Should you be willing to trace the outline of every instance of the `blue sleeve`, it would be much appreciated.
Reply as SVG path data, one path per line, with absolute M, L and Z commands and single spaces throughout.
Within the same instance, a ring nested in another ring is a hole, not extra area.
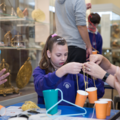
M 102 97 L 103 97 L 104 93 L 104 83 L 101 79 L 97 79 L 96 81 L 95 79 L 95 84 L 97 88 L 97 93 L 98 99 Z M 92 79 L 88 78 L 88 84 L 89 82 L 88 87 L 94 87 L 94 83 Z
M 51 73 L 45 74 L 45 71 L 41 69 L 39 68 L 41 67 L 37 67 L 33 72 L 34 81 L 35 91 L 39 94 L 37 95 L 42 96 L 42 91 L 48 89 L 55 89 L 55 86 L 58 81 L 60 78 L 56 76 L 55 72 Z
M 102 54 L 102 49 L 103 41 L 101 35 L 99 34 L 98 40 L 99 38 L 98 43 L 97 49 L 99 52 L 99 54 Z

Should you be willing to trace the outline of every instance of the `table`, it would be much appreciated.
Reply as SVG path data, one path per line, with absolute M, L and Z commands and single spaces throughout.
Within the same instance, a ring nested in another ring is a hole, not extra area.
M 61 115 L 70 114 L 78 113 L 83 112 L 85 112 L 81 109 L 73 106 L 63 106 L 59 105 L 58 108 L 59 109 L 61 109 Z M 93 112 L 93 108 L 89 108 L 85 107 L 86 111 L 87 109 L 87 114 L 84 116 L 75 116 L 77 117 L 90 118 L 91 118 Z M 111 115 L 105 119 L 108 120 L 110 119 L 108 118 L 110 118 L 120 110 L 111 110 Z M 23 103 L 17 103 L 19 104 L 10 105 L 13 106 L 22 106 Z M 41 104 L 38 104 L 39 107 L 44 108 L 45 108 L 45 105 Z M 94 114 L 93 118 L 96 118 L 96 114 L 94 110 Z M 1 116 L 0 119 L 1 120 L 3 120 Z

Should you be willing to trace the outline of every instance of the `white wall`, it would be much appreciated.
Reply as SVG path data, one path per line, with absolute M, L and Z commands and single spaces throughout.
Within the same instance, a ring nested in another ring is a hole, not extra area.
M 43 11 L 44 12 L 46 17 L 44 22 L 48 23 L 46 24 L 44 24 L 36 22 L 35 25 L 35 42 L 45 42 L 50 32 L 49 28 L 50 30 L 49 21 L 49 0 L 35 0 L 35 9 L 39 9 Z

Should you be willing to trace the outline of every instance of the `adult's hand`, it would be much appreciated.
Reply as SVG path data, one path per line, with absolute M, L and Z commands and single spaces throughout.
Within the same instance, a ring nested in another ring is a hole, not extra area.
M 87 9 L 90 9 L 92 7 L 91 3 L 87 3 L 86 6 Z
M 94 63 L 99 64 L 102 62 L 103 58 L 103 56 L 99 54 L 91 54 L 89 58 L 89 61 Z
M 7 73 L 3 75 L 3 74 L 6 70 L 7 69 L 2 69 L 0 72 L 0 85 L 6 82 L 7 80 L 8 79 L 4 79 L 9 76 L 9 73 Z
M 88 63 L 84 63 L 85 67 L 85 72 L 90 75 L 96 78 L 102 79 L 104 76 L 106 72 L 107 71 L 105 71 L 98 65 L 92 62 L 86 62 Z

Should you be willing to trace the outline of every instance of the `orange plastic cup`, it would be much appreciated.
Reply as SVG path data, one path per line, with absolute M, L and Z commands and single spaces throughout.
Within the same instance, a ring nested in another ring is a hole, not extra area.
M 88 95 L 89 103 L 93 104 L 96 100 L 97 102 L 97 88 L 95 87 L 89 87 L 91 88 L 87 88 L 86 90 L 88 93 Z
M 92 54 L 97 54 L 97 51 L 92 51 Z
M 4 116 L 6 112 L 6 108 L 4 106 L 0 105 L 0 115 L 3 116 Z
M 103 100 L 99 101 L 95 101 L 95 103 L 96 115 L 97 119 L 105 119 L 107 115 L 107 106 L 108 102 L 106 101 L 101 101 Z
M 84 91 L 80 90 L 77 90 L 77 94 L 75 104 L 81 107 L 83 107 L 85 102 L 88 95 L 88 93 Z
M 107 109 L 107 116 L 110 116 L 111 110 L 111 103 L 112 99 L 111 99 L 102 98 L 98 100 L 103 101 L 107 101 L 108 102 Z

